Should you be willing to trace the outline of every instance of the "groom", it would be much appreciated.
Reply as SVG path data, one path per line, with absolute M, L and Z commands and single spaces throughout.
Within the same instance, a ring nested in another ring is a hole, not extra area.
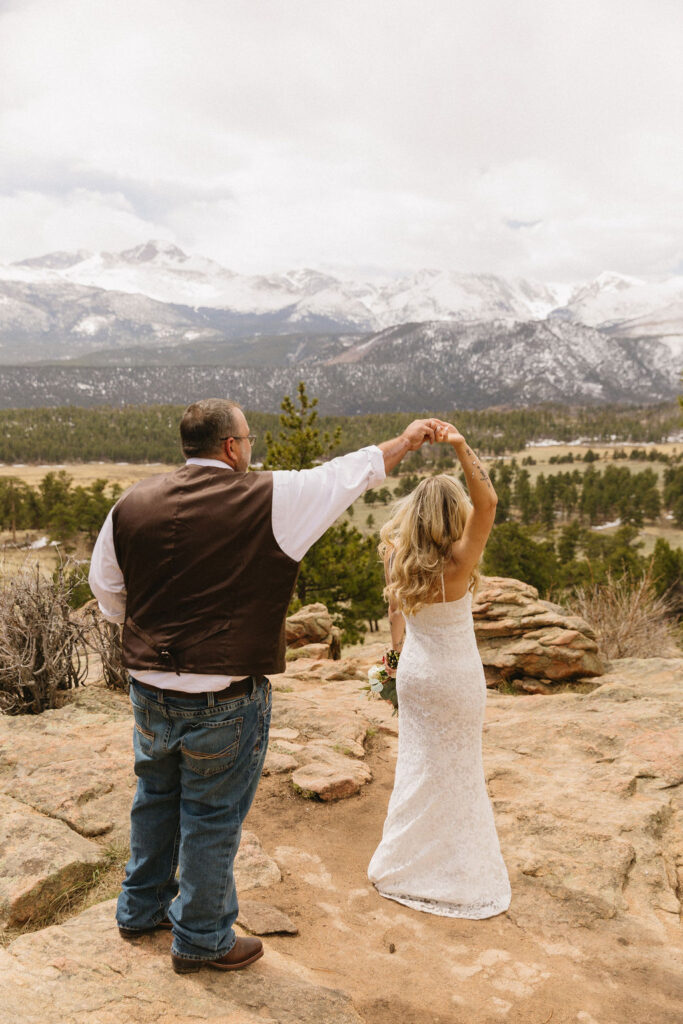
M 207 399 L 189 405 L 179 426 L 186 464 L 174 472 L 145 479 L 126 492 L 109 513 L 93 550 L 89 581 L 105 618 L 123 624 L 123 660 L 131 675 L 130 697 L 133 707 L 136 790 L 131 813 L 131 854 L 117 907 L 117 923 L 124 939 L 161 929 L 173 930 L 172 963 L 176 973 L 191 973 L 205 966 L 231 971 L 247 966 L 264 954 L 257 938 L 237 937 L 233 929 L 238 910 L 233 871 L 243 821 L 252 803 L 266 754 L 271 710 L 271 688 L 267 676 L 285 670 L 285 618 L 301 561 L 308 549 L 363 491 L 382 482 L 407 452 L 434 440 L 438 420 L 415 420 L 399 436 L 306 470 L 248 473 L 254 436 L 240 407 L 224 399 Z

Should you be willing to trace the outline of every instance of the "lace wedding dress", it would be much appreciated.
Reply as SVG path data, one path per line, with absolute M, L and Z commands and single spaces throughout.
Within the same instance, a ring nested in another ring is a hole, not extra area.
M 501 851 L 484 776 L 482 753 L 482 733 L 486 696 L 485 676 L 474 633 L 472 614 L 472 594 L 469 590 L 461 599 L 428 605 L 406 618 L 406 636 L 397 671 L 397 689 L 399 704 L 399 741 L 395 780 L 381 841 L 370 862 L 367 875 L 381 895 L 413 908 L 442 916 L 481 919 L 499 914 L 510 906 L 511 888 Z

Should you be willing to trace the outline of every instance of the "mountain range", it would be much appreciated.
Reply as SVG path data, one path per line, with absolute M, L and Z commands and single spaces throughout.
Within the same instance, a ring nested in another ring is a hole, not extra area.
M 529 404 L 545 401 L 661 401 L 675 396 L 683 357 L 683 276 L 650 281 L 608 272 L 587 283 L 547 283 L 489 275 L 425 269 L 410 275 L 352 279 L 305 268 L 272 275 L 238 274 L 203 256 L 190 256 L 171 243 L 152 241 L 118 253 L 55 252 L 0 267 L 0 362 L 3 366 L 0 404 L 17 403 L 16 385 L 29 405 L 58 401 L 163 401 L 168 393 L 199 385 L 214 394 L 218 377 L 209 368 L 224 368 L 236 399 L 275 408 L 288 382 L 314 375 L 323 407 L 336 412 L 452 405 Z M 133 397 L 124 369 L 143 366 L 148 397 Z M 63 381 L 59 396 L 49 397 L 43 385 Z

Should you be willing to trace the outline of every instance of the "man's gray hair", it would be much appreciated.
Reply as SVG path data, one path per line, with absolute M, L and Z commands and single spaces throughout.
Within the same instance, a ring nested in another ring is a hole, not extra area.
M 180 430 L 182 449 L 186 458 L 204 456 L 208 457 L 217 454 L 221 449 L 221 439 L 232 436 L 236 430 L 234 412 L 241 407 L 236 403 L 225 399 L 204 399 L 189 405 L 182 416 Z

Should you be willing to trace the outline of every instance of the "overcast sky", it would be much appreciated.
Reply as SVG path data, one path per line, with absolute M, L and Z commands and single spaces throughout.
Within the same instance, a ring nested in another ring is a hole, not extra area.
M 683 273 L 683 2 L 677 0 L 219 0 L 0 0 L 0 260 L 8 261 L 59 249 L 116 250 L 159 237 L 243 271 L 269 271 L 304 266 L 362 271 L 437 268 L 527 276 L 550 281 L 590 277 L 606 269 L 647 276 Z

